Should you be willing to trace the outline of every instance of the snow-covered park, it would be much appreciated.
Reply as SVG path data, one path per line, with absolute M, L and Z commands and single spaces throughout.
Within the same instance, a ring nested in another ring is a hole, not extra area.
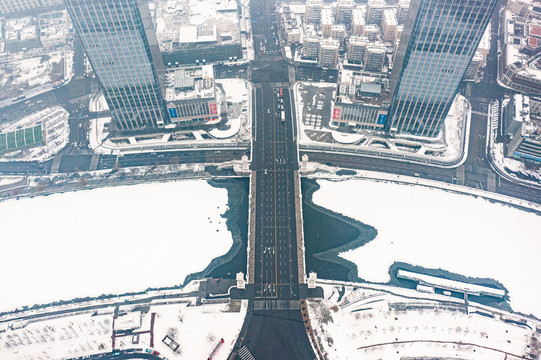
M 125 292 L 142 291 L 149 287 L 163 287 L 181 284 L 189 273 L 203 270 L 213 258 L 225 254 L 232 245 L 232 237 L 221 215 L 227 210 L 227 190 L 212 187 L 204 180 L 187 181 L 95 189 L 34 198 L 0 202 L 0 221 L 2 232 L 2 258 L 0 272 L 5 275 L 0 278 L 0 311 L 23 306 L 104 294 L 120 294 Z
M 516 311 L 541 317 L 541 288 L 537 286 L 541 273 L 539 258 L 541 251 L 539 232 L 541 225 L 541 216 L 500 204 L 492 203 L 482 199 L 423 187 L 362 180 L 351 180 L 342 182 L 319 181 L 321 189 L 313 194 L 314 203 L 377 228 L 378 234 L 376 238 L 364 246 L 340 255 L 357 264 L 359 277 L 370 282 L 389 282 L 389 267 L 397 261 L 429 268 L 441 269 L 471 277 L 495 279 L 504 285 L 509 293 L 512 308 Z

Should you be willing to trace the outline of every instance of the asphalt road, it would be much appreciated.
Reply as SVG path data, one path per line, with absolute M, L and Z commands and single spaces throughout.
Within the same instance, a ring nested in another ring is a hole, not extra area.
M 298 169 L 296 146 L 293 140 L 293 125 L 290 114 L 289 91 L 284 88 L 263 87 L 255 90 L 255 113 L 256 121 L 252 170 L 256 172 L 256 210 L 255 215 L 256 227 L 255 276 L 255 296 L 263 298 L 298 299 L 298 274 L 297 265 L 294 184 L 294 171 Z M 282 121 L 282 110 L 285 114 Z M 279 96 L 281 88 L 283 96 Z

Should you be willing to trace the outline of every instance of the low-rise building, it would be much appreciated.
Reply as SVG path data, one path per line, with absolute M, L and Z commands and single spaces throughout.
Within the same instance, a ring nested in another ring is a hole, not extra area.
M 167 74 L 167 78 L 166 99 L 168 112 L 172 123 L 181 126 L 196 124 L 203 124 L 217 120 L 219 115 L 218 105 L 216 101 L 216 92 L 214 76 L 214 70 L 212 65 L 204 65 L 206 66 L 180 68 L 171 70 Z
M 484 57 L 482 53 L 478 51 L 476 51 L 465 73 L 464 78 L 465 81 L 474 81 L 480 69 L 484 63 L 485 58 Z
M 62 6 L 63 3 L 62 0 L 2 0 L 0 3 L 0 15 L 6 15 L 25 11 L 32 10 L 40 10 L 53 7 L 57 7 Z
M 502 101 L 501 117 L 504 142 L 504 156 L 511 157 L 520 160 L 533 161 L 541 164 L 541 121 L 530 118 L 530 105 L 529 97 L 517 93 L 513 98 Z
M 65 44 L 68 32 L 68 28 L 67 13 L 65 9 L 61 11 L 56 11 L 44 14 L 40 14 L 39 19 L 39 35 L 41 43 L 44 47 L 57 46 Z
M 359 72 L 355 72 L 350 70 L 343 70 L 341 71 L 337 96 L 333 105 L 331 120 L 331 126 L 341 128 L 375 130 L 383 130 L 387 118 L 388 106 L 388 94 L 382 91 L 383 88 L 380 79 L 366 76 Z
M 502 53 L 499 59 L 498 78 L 504 85 L 518 91 L 533 95 L 541 95 L 541 64 L 538 60 L 538 51 L 541 44 L 541 21 L 532 15 L 535 13 L 533 5 L 517 5 L 515 1 L 510 1 L 506 8 L 501 12 L 500 25 L 500 41 Z
M 296 43 L 300 42 L 301 37 L 301 33 L 299 28 L 292 28 L 287 31 L 287 41 L 290 43 Z

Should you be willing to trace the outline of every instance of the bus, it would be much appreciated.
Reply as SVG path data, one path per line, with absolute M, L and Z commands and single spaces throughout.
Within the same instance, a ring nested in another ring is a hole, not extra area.
M 283 97 L 283 88 L 280 88 L 279 91 L 279 97 Z
M 281 116 L 282 122 L 285 122 L 285 112 L 283 109 L 281 112 Z

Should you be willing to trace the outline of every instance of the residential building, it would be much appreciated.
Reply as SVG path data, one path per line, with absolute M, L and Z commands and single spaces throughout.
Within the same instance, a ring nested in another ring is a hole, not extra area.
M 306 2 L 305 17 L 305 23 L 308 24 L 319 24 L 320 22 L 321 17 L 321 13 L 323 6 L 323 0 L 307 0 Z
M 361 9 L 353 9 L 352 14 L 352 30 L 351 32 L 353 36 L 364 35 L 364 28 L 366 24 L 365 19 L 365 12 Z
M 397 22 L 400 24 L 404 24 L 406 20 L 410 3 L 410 0 L 399 0 L 398 4 L 397 5 Z
M 384 9 L 386 8 L 386 2 L 383 0 L 368 0 L 367 7 L 367 24 L 373 24 L 380 25 L 382 20 L 383 14 Z
M 331 38 L 339 41 L 341 47 L 343 45 L 345 37 L 346 37 L 346 29 L 344 24 L 336 24 L 338 25 L 333 25 L 331 28 Z
M 327 39 L 322 41 L 321 42 L 319 48 L 319 53 L 318 60 L 319 66 L 329 68 L 336 68 L 338 61 L 338 54 L 340 45 L 338 40 L 332 39 Z
M 332 11 L 332 8 L 328 7 L 324 7 L 321 12 L 321 20 L 320 22 L 322 34 L 323 38 L 326 38 L 331 37 L 332 28 L 334 23 L 334 19 Z
M 350 23 L 352 19 L 352 12 L 355 7 L 355 2 L 352 0 L 338 0 L 336 8 L 336 22 L 339 24 L 350 24 Z
M 58 7 L 62 5 L 62 0 L 0 0 L 0 15 L 6 15 L 19 12 L 31 10 L 39 10 L 51 7 Z
M 320 41 L 318 38 L 310 37 L 305 37 L 303 43 L 303 57 L 314 60 L 318 58 L 319 52 Z
M 368 46 L 366 52 L 364 64 L 364 70 L 372 72 L 382 72 L 384 64 L 386 55 L 386 51 L 385 47 L 381 44 L 376 43 Z
M 367 25 L 365 26 L 364 27 L 364 33 L 363 35 L 365 36 L 372 42 L 378 41 L 381 37 L 381 34 L 380 29 L 378 25 Z
M 383 40 L 389 42 L 396 42 L 397 36 L 397 27 L 398 25 L 396 17 L 396 13 L 394 9 L 385 9 L 383 13 L 382 24 L 382 32 Z
M 497 3 L 492 0 L 471 1 L 467 0 L 411 0 L 406 22 L 391 74 L 391 90 L 393 97 L 387 129 L 393 133 L 404 134 L 433 138 L 438 136 L 444 121 L 455 98 L 459 85 L 473 57 Z
M 112 2 L 108 0 L 65 0 L 68 11 L 107 101 L 117 131 L 135 130 L 161 127 L 168 121 L 164 98 L 164 82 L 165 72 L 147 1 L 143 0 L 119 0 Z
M 348 43 L 348 62 L 356 64 L 360 64 L 364 62 L 366 54 L 366 49 L 370 43 L 367 37 L 359 36 L 357 37 L 351 37 Z

